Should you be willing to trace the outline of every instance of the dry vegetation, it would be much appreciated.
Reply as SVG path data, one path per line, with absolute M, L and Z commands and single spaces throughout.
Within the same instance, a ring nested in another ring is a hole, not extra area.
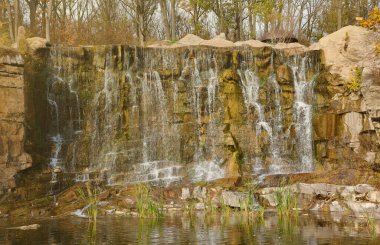
M 104 44 L 117 43 L 142 44 L 156 40 L 177 40 L 190 32 L 205 38 L 209 38 L 221 32 L 225 32 L 228 39 L 234 41 L 278 35 L 295 37 L 306 43 L 317 39 L 346 25 L 355 23 L 355 17 L 369 18 L 367 22 L 362 23 L 372 27 L 370 20 L 377 15 L 368 15 L 369 11 L 378 5 L 378 0 L 364 0 L 352 1 L 328 0 L 206 0 L 73 0 L 0 0 L 0 43 L 7 45 L 16 41 L 19 26 L 25 26 L 28 36 L 37 36 L 46 37 L 56 43 L 79 44 Z

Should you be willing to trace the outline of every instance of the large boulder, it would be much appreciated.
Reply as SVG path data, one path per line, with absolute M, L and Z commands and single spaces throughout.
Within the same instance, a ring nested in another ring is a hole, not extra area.
M 344 80 L 348 80 L 353 69 L 358 66 L 363 67 L 372 67 L 375 65 L 380 65 L 380 62 L 376 54 L 374 45 L 372 45 L 377 38 L 377 35 L 373 32 L 357 26 L 347 26 L 335 32 L 320 39 L 318 46 L 323 52 L 322 59 L 323 63 L 330 68 L 330 73 L 337 74 Z
M 50 44 L 46 39 L 39 37 L 33 37 L 31 38 L 27 38 L 26 41 L 27 48 L 27 52 L 31 54 L 34 54 L 38 49 L 48 47 L 50 46 Z

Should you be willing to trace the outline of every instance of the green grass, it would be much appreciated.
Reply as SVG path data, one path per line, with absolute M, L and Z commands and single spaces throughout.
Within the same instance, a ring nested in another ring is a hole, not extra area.
M 366 216 L 366 222 L 367 230 L 372 239 L 375 239 L 376 237 L 376 222 L 375 217 L 373 213 L 367 213 Z
M 97 187 L 92 187 L 91 183 L 87 181 L 85 190 L 81 189 L 83 188 L 79 188 L 78 187 L 77 192 L 79 196 L 85 203 L 87 207 L 86 210 L 89 221 L 92 222 L 96 223 L 97 217 L 98 212 L 97 205 L 99 201 L 99 192 Z
M 225 203 L 223 197 L 221 197 L 220 200 L 220 209 L 222 214 L 229 215 L 231 212 L 231 208 L 227 205 Z
M 279 187 L 274 193 L 274 197 L 276 205 L 277 212 L 280 217 L 286 216 L 289 217 L 292 213 L 293 215 L 293 210 L 295 210 L 295 214 L 298 214 L 297 201 L 296 195 L 293 193 L 289 187 Z
M 163 205 L 162 198 L 161 196 L 161 200 L 159 203 L 155 201 L 151 198 L 151 189 L 149 185 L 145 184 L 139 184 L 136 189 L 137 205 L 137 211 L 139 215 L 139 217 L 144 218 L 158 218 L 163 217 Z

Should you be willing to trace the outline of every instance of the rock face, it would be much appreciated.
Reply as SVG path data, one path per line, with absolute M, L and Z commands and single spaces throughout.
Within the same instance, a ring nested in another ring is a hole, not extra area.
M 24 66 L 23 59 L 20 54 L 13 50 L 5 48 L 0 48 L 0 192 L 2 189 L 15 187 L 15 182 L 14 177 L 16 173 L 30 167 L 32 163 L 31 158 L 24 150 L 25 128 L 25 112 L 23 66 Z
M 111 183 L 148 181 L 163 185 L 184 180 L 193 182 L 208 181 L 223 177 L 238 178 L 242 175 L 252 175 L 255 165 L 259 169 L 256 173 L 309 171 L 313 170 L 311 118 L 313 78 L 319 73 L 319 51 L 309 51 L 305 48 L 303 53 L 289 53 L 290 48 L 286 46 L 286 54 L 282 46 L 274 49 L 270 46 L 251 41 L 240 47 L 221 38 L 206 43 L 200 42 L 200 46 L 186 46 L 166 48 L 138 48 L 121 45 L 92 47 L 55 47 L 51 49 L 51 56 L 47 62 L 50 66 L 48 75 L 45 79 L 46 94 L 39 97 L 42 106 L 34 108 L 48 108 L 45 129 L 51 152 L 46 155 L 50 164 L 54 169 L 58 166 L 65 172 L 81 171 L 87 168 L 92 172 L 99 173 Z M 190 36 L 179 42 L 184 42 L 195 37 Z M 43 137 L 35 137 L 40 143 Z
M 321 39 L 318 44 L 314 45 L 313 49 L 321 48 L 322 52 L 321 62 L 326 67 L 326 71 L 316 85 L 316 112 L 314 116 L 314 128 L 316 156 L 320 162 L 340 166 L 345 163 L 357 166 L 364 164 L 368 166 L 372 165 L 374 169 L 378 163 L 376 156 L 378 155 L 379 131 L 380 100 L 378 95 L 380 91 L 380 57 L 375 53 L 375 48 L 372 44 L 378 38 L 375 33 L 360 27 L 348 26 Z M 350 85 L 354 79 L 359 88 L 353 90 Z
M 81 172 L 78 179 L 86 179 L 90 176 L 105 179 L 110 183 L 149 181 L 164 185 L 185 180 L 195 182 L 212 180 L 223 177 L 239 179 L 240 175 L 283 174 L 313 171 L 318 162 L 327 172 L 331 167 L 346 167 L 352 164 L 376 167 L 380 162 L 378 147 L 380 128 L 379 61 L 371 44 L 375 34 L 358 27 L 347 27 L 325 37 L 317 44 L 309 48 L 299 44 L 282 44 L 270 45 L 254 40 L 232 43 L 220 36 L 208 41 L 190 34 L 174 44 L 166 42 L 146 48 L 129 47 L 125 45 L 47 48 L 48 44 L 43 38 L 27 39 L 29 53 L 26 57 L 26 92 L 27 149 L 37 161 L 56 170 L 54 174 Z M 16 160 L 25 164 L 12 170 L 9 176 L 30 165 L 30 159 L 22 153 L 23 129 L 5 130 L 7 147 L 3 147 L 6 170 Z M 22 111 L 10 112 L 14 108 L 21 109 L 24 99 L 14 100 L 9 96 L 11 106 L 2 108 L 4 117 L 17 116 L 22 125 Z M 0 61 L 10 67 L 22 67 L 22 57 L 2 55 Z M 8 136 L 11 132 L 17 135 L 17 152 L 7 145 L 16 138 Z M 353 77 L 358 78 L 359 90 L 354 90 L 348 86 Z M 329 197 L 329 187 L 325 186 L 326 191 L 317 195 Z M 333 208 L 339 209 L 335 202 Z

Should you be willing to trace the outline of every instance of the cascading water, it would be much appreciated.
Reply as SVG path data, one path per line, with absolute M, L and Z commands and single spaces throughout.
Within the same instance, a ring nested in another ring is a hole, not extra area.
M 248 69 L 243 72 L 239 70 L 238 72 L 240 76 L 242 84 L 242 89 L 245 103 L 247 111 L 249 112 L 253 109 L 257 116 L 256 125 L 255 124 L 256 134 L 256 138 L 261 134 L 262 130 L 265 130 L 269 137 L 270 143 L 270 148 L 269 150 L 273 161 L 275 161 L 280 157 L 277 150 L 276 143 L 277 137 L 274 137 L 273 133 L 274 134 L 272 126 L 266 119 L 264 114 L 264 110 L 263 106 L 259 103 L 260 80 L 258 76 L 251 70 Z M 256 170 L 259 170 L 263 168 L 261 160 L 258 156 L 256 159 Z M 277 104 L 279 99 L 277 96 L 275 99 Z M 276 123 L 282 123 L 281 122 L 276 122 L 275 127 L 280 127 Z M 256 145 L 258 145 L 257 140 L 256 141 Z
M 193 87 L 193 108 L 195 109 L 196 123 L 197 121 L 196 133 L 198 141 L 196 147 L 196 151 L 194 157 L 194 162 L 195 166 L 192 170 L 192 181 L 199 181 L 204 180 L 208 181 L 225 177 L 225 171 L 221 166 L 220 159 L 217 158 L 216 153 L 216 147 L 218 134 L 215 121 L 218 86 L 218 73 L 217 64 L 215 58 L 211 58 L 207 56 L 205 57 L 200 57 L 206 59 L 208 69 L 201 73 L 199 70 L 199 60 L 194 57 L 194 65 L 191 78 Z M 208 122 L 204 121 L 206 117 L 208 117 Z M 203 93 L 205 88 L 208 93 Z M 206 85 L 204 85 L 204 81 L 206 81 Z M 204 106 L 204 102 L 206 102 L 206 106 Z M 209 147 L 205 147 L 207 143 Z
M 267 105 L 261 104 L 259 99 L 260 89 L 260 79 L 251 68 L 245 68 L 244 71 L 238 70 L 241 82 L 245 105 L 248 113 L 253 113 L 256 117 L 255 127 L 256 131 L 255 148 L 259 147 L 259 136 L 264 129 L 269 139 L 269 156 L 271 157 L 269 165 L 265 166 L 260 157 L 255 157 L 255 164 L 254 169 L 255 173 L 264 176 L 271 174 L 282 174 L 300 172 L 308 172 L 313 170 L 312 126 L 312 118 L 313 78 L 307 81 L 307 74 L 308 70 L 307 65 L 309 59 L 308 55 L 302 58 L 297 56 L 290 58 L 286 58 L 286 64 L 291 68 L 294 84 L 295 98 L 293 104 L 293 123 L 295 130 L 295 134 L 296 148 L 295 146 L 296 159 L 291 156 L 290 149 L 286 148 L 285 142 L 291 141 L 290 128 L 284 130 L 285 119 L 283 113 L 281 98 L 282 90 L 276 78 L 276 74 L 271 73 L 264 82 L 266 91 L 272 100 L 271 107 L 266 108 Z M 271 61 L 271 66 L 274 66 L 272 52 Z M 270 112 L 269 116 L 264 113 L 267 109 Z M 261 152 L 260 148 L 255 151 Z
M 57 173 L 64 169 L 67 171 L 75 171 L 75 162 L 72 162 L 71 166 L 66 166 L 65 161 L 65 156 L 68 144 L 71 142 L 76 140 L 76 136 L 81 133 L 81 114 L 79 97 L 77 91 L 74 90 L 75 83 L 72 69 L 72 64 L 69 63 L 64 65 L 64 61 L 63 52 L 59 46 L 52 48 L 50 55 L 52 62 L 52 75 L 48 81 L 47 98 L 48 103 L 50 106 L 50 111 L 52 115 L 51 125 L 49 131 L 49 139 L 52 145 L 51 157 L 50 158 L 49 165 L 52 169 L 51 185 L 51 193 L 53 193 L 53 185 L 57 183 Z M 75 98 L 74 108 L 72 107 L 73 95 Z M 70 49 L 68 49 L 68 56 L 70 56 Z M 75 159 L 74 154 L 72 159 Z
M 86 49 L 86 55 L 84 72 L 78 70 L 79 62 L 71 64 L 80 53 L 77 49 L 74 54 L 52 51 L 55 68 L 48 84 L 48 99 L 51 115 L 50 139 L 53 145 L 50 162 L 52 168 L 60 167 L 64 171 L 84 171 L 78 176 L 77 181 L 85 181 L 91 176 L 99 176 L 107 180 L 108 184 L 146 182 L 162 185 L 167 185 L 184 179 L 195 182 L 204 180 L 209 181 L 227 176 L 229 170 L 227 166 L 236 152 L 241 150 L 246 164 L 253 168 L 256 175 L 262 175 L 311 171 L 313 167 L 312 124 L 312 109 L 313 83 L 308 77 L 308 58 L 273 57 L 264 67 L 257 67 L 257 57 L 252 54 L 243 64 L 232 66 L 223 51 L 205 50 L 186 51 L 182 57 L 170 50 L 132 48 L 116 46 L 105 49 L 103 54 Z M 275 72 L 279 64 L 291 68 L 291 77 L 285 86 Z M 228 69 L 239 78 L 224 78 L 223 74 Z M 236 110 L 233 121 L 226 107 L 231 105 Z
M 307 80 L 307 65 L 308 57 L 298 57 L 296 56 L 290 64 L 293 74 L 295 94 L 294 113 L 295 128 L 296 132 L 298 153 L 299 160 L 302 165 L 299 171 L 308 172 L 313 171 L 313 156 L 312 133 L 312 105 L 310 101 L 313 96 L 314 81 L 315 77 Z

